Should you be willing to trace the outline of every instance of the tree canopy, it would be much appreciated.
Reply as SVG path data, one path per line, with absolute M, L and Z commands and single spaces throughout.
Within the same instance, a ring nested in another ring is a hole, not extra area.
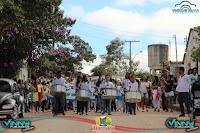
M 86 61 L 91 61 L 96 57 L 92 54 L 92 50 L 88 43 L 84 42 L 80 37 L 74 36 L 70 36 L 71 28 L 75 24 L 76 20 L 69 17 L 64 16 L 64 11 L 60 10 L 59 6 L 63 0 L 0 0 L 0 36 L 1 40 L 0 41 L 0 77 L 15 77 L 16 73 L 21 67 L 23 60 L 27 60 L 29 65 L 33 67 L 40 62 L 33 62 L 34 58 L 42 55 L 47 52 L 57 43 L 64 44 L 62 45 L 71 44 L 73 47 L 72 52 L 82 55 Z
M 102 63 L 98 66 L 94 67 L 91 71 L 93 74 L 93 76 L 95 76 L 109 74 L 117 76 L 123 76 L 128 70 L 129 72 L 129 62 L 128 64 L 130 57 L 126 54 L 124 52 L 124 42 L 119 39 L 120 38 L 116 38 L 113 40 L 111 40 L 109 45 L 107 45 L 106 50 L 107 48 L 107 53 L 105 55 L 101 55 Z M 132 61 L 132 66 L 133 66 L 131 71 L 137 71 L 137 69 L 139 64 L 138 60 L 137 62 Z

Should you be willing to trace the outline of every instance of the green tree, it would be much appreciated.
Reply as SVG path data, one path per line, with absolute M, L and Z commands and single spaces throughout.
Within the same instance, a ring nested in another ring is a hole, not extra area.
M 102 74 L 106 74 L 108 73 L 112 75 L 119 76 L 123 76 L 129 69 L 129 59 L 130 59 L 128 55 L 124 54 L 124 42 L 119 39 L 120 38 L 116 38 L 113 40 L 111 40 L 110 44 L 106 46 L 107 52 L 106 54 L 101 56 L 102 62 L 100 65 L 92 69 L 91 71 L 95 77 L 101 73 Z M 139 63 L 140 62 L 133 62 L 132 60 L 132 64 L 133 68 L 131 71 L 137 71 L 137 70 Z
M 146 75 L 148 79 L 149 78 L 151 77 L 158 76 L 160 79 L 161 75 L 160 73 L 155 73 L 157 72 L 152 73 L 145 71 L 141 70 L 139 71 L 138 71 L 134 73 L 137 78 L 142 78 L 143 75 Z
M 82 52 L 87 56 L 86 61 L 93 60 L 94 56 L 89 57 L 92 53 L 91 48 L 88 43 L 83 43 L 87 45 L 84 47 L 78 43 L 74 43 L 76 38 L 77 37 L 70 36 L 71 28 L 75 23 L 77 19 L 72 19 L 69 17 L 64 17 L 64 13 L 59 7 L 62 1 L 63 0 L 1 0 L 0 3 L 0 49 L 0 77 L 7 77 L 11 78 L 15 76 L 17 72 L 22 66 L 21 61 L 26 59 L 30 67 L 35 67 L 35 62 L 27 59 L 29 59 L 36 55 L 41 55 L 46 52 L 50 50 L 57 42 L 64 44 L 70 44 L 74 46 L 73 50 L 82 54 Z M 87 54 L 83 51 L 87 51 L 88 49 L 89 53 Z M 82 47 L 84 48 L 83 50 L 79 49 Z M 80 38 L 77 40 L 81 40 Z
M 58 70 L 62 70 L 65 75 L 69 76 L 77 70 L 81 69 L 82 68 L 82 64 L 81 61 L 83 60 L 88 61 L 86 62 L 93 61 L 96 57 L 96 56 L 92 54 L 92 50 L 90 46 L 86 43 L 83 41 L 77 40 L 79 41 L 75 43 L 79 43 L 78 46 L 82 46 L 81 51 L 80 50 L 76 51 L 75 49 L 71 49 L 66 47 L 60 46 L 62 45 L 57 45 L 58 48 L 53 49 L 47 52 L 35 59 L 34 58 L 35 68 L 34 66 L 37 76 L 44 76 L 51 77 L 55 76 L 55 72 Z M 79 54 L 81 53 L 82 55 Z M 75 45 L 74 47 L 76 47 Z M 91 54 L 88 54 L 89 53 Z
M 114 75 L 115 74 L 113 70 L 114 69 L 108 68 L 110 67 L 105 67 L 105 65 L 103 64 L 99 64 L 101 65 L 95 67 L 90 71 L 93 73 L 92 76 L 97 76 L 109 74 Z

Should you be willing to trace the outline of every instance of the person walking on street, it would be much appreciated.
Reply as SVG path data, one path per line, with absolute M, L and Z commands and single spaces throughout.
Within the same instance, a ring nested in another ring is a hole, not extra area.
M 130 78 L 129 87 L 127 90 L 128 91 L 137 91 L 138 89 L 138 83 L 137 83 L 134 75 L 133 74 Z M 131 116 L 132 114 L 132 107 L 134 111 L 134 115 L 136 115 L 136 103 L 128 103 L 129 107 L 129 111 Z
M 177 97 L 175 94 L 177 85 L 177 78 L 175 76 L 173 79 L 173 88 L 172 89 L 174 94 L 173 99 L 173 104 L 176 104 L 176 98 L 177 100 L 176 96 Z
M 185 115 L 183 103 L 184 101 L 187 109 L 188 116 L 191 112 L 190 110 L 189 99 L 189 90 L 191 82 L 191 80 L 189 76 L 185 74 L 184 73 L 184 67 L 179 67 L 179 72 L 180 76 L 178 80 L 178 84 L 176 90 L 176 95 L 178 95 L 178 99 L 181 110 L 181 113 L 179 117 L 184 117 Z
M 89 82 L 88 83 L 88 79 L 87 75 L 83 75 L 82 83 L 81 81 L 78 86 L 79 88 L 80 89 L 87 90 L 91 91 L 91 86 Z M 83 113 L 84 109 L 85 107 L 85 112 L 87 116 L 88 114 L 88 101 L 82 101 L 81 104 L 82 115 L 84 112 Z
M 64 108 L 65 104 L 66 94 L 60 93 L 58 93 L 54 95 L 54 110 L 53 108 L 54 112 L 54 116 L 57 116 L 60 111 L 64 116 L 65 114 L 64 110 L 65 106 Z M 62 76 L 62 72 L 61 71 L 57 71 L 57 77 L 54 77 L 54 78 L 52 82 L 52 86 L 55 85 L 62 85 L 67 87 L 66 80 L 62 77 L 60 76 Z M 59 107 L 60 105 L 60 109 Z
M 113 99 L 103 99 L 102 102 L 103 100 L 102 105 L 102 114 L 104 114 L 105 113 L 106 105 L 107 104 L 108 115 L 111 115 L 111 100 Z M 103 90 L 107 88 L 110 88 L 115 89 L 115 85 L 111 82 L 111 76 L 109 75 L 107 75 L 105 76 L 106 82 L 103 83 L 101 90 Z
M 191 78 L 191 84 L 195 83 L 197 80 L 198 75 L 197 72 L 197 68 L 193 68 L 192 72 L 193 73 L 188 76 Z
M 166 109 L 166 101 L 165 92 L 166 88 L 165 90 L 166 87 L 165 82 L 165 78 L 163 78 L 165 77 L 161 78 L 161 101 L 162 99 L 161 104 L 163 111 L 167 110 Z
M 122 91 L 121 89 L 122 98 L 123 110 L 123 114 L 125 111 L 125 109 L 127 114 L 128 104 L 127 102 L 126 104 L 125 95 L 126 90 L 127 92 L 129 82 L 130 82 L 129 78 L 130 76 L 129 72 L 127 72 L 124 79 L 123 79 L 121 83 L 122 83 Z
M 121 91 L 120 93 L 122 86 L 121 88 L 120 81 L 117 81 L 117 98 L 115 99 L 116 105 L 116 107 L 117 111 L 121 111 L 122 103 L 122 98 Z
M 48 109 L 46 107 L 47 103 L 47 99 L 48 95 L 47 96 L 48 91 L 46 85 L 46 83 L 44 82 L 41 84 L 43 85 L 42 94 L 42 102 L 41 106 L 42 108 L 42 112 L 45 112 L 43 111 Z
M 151 87 L 153 98 L 152 102 L 154 107 L 154 111 L 156 111 L 158 108 L 158 112 L 160 112 L 160 97 L 161 95 L 160 84 L 158 80 L 158 77 L 156 76 L 154 76 L 152 86 Z
M 101 89 L 103 84 L 103 80 L 102 76 L 99 76 L 99 78 L 96 84 L 95 90 L 96 92 L 96 97 L 97 107 L 96 112 L 100 111 L 98 110 L 102 111 L 100 104 L 102 100 L 101 99 Z
M 167 81 L 165 81 L 166 88 L 165 92 L 166 102 L 166 112 L 168 112 L 168 100 L 170 100 L 170 104 L 171 112 L 173 112 L 173 107 L 172 96 L 174 96 L 174 94 L 172 88 L 173 84 L 172 77 L 173 79 L 172 75 L 168 75 L 167 77 Z
M 143 75 L 141 79 L 139 85 L 140 83 L 140 88 L 139 88 L 141 92 L 141 95 L 142 99 L 141 100 L 142 112 L 144 112 L 144 102 L 146 105 L 146 112 L 148 112 L 148 105 L 149 99 L 148 90 L 147 90 L 149 86 L 149 83 L 148 83 L 146 75 Z
M 39 113 L 39 100 L 38 89 L 38 85 L 39 81 L 37 78 L 35 82 L 34 80 L 33 87 L 34 87 L 33 96 L 33 101 L 34 107 L 36 112 L 34 113 Z

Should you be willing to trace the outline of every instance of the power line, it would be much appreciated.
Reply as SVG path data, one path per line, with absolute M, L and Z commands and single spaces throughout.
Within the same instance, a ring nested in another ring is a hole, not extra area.
M 167 38 L 171 38 L 173 37 L 162 36 L 150 34 L 139 33 L 126 31 L 119 30 L 105 27 L 91 24 L 83 22 L 77 22 L 81 24 L 81 23 L 86 25 L 91 26 L 95 28 L 97 28 L 97 27 L 111 30 L 122 32 L 128 33 L 131 34 L 129 33 L 133 34 L 136 34 L 148 36 L 153 36 Z
M 95 29 L 95 28 L 90 27 L 88 27 L 93 29 L 91 30 L 87 30 L 86 32 L 89 33 L 87 37 L 90 37 L 91 36 L 92 38 L 93 36 L 98 39 L 103 38 L 101 37 L 97 36 L 99 37 L 94 36 L 94 33 L 92 33 L 91 34 L 92 35 L 89 35 L 90 34 L 89 32 L 91 32 L 89 31 L 96 32 Z M 127 37 L 131 39 L 133 38 L 133 36 L 125 35 L 119 34 L 121 35 L 115 36 L 117 37 L 122 36 L 123 37 Z M 96 28 L 97 30 L 102 31 L 104 31 L 104 34 L 109 32 L 112 33 L 113 33 L 113 32 L 100 29 Z M 154 40 L 153 40 L 146 39 L 143 41 L 147 42 L 145 41 L 157 42 Z M 165 43 L 165 44 L 169 42 L 163 42 L 157 41 L 158 42 L 162 44 L 164 44 Z M 81 30 L 79 30 L 84 28 L 82 25 L 81 28 L 78 29 L 80 33 Z M 105 39 L 104 37 L 104 40 L 108 40 L 110 41 L 113 39 L 109 39 L 107 38 Z M 84 33 L 81 34 L 85 34 L 85 32 L 84 30 Z

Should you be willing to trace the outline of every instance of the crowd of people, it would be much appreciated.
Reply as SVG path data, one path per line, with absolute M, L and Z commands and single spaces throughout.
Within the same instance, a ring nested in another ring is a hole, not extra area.
M 184 108 L 183 103 L 184 101 L 187 108 L 187 113 L 190 114 L 189 92 L 192 84 L 200 80 L 200 75 L 197 74 L 197 70 L 196 68 L 188 70 L 188 74 L 184 74 L 185 72 L 183 67 L 180 67 L 179 70 L 180 77 L 178 78 L 171 76 L 173 75 L 162 74 L 159 80 L 158 76 L 151 77 L 147 77 L 146 74 L 139 78 L 135 77 L 134 73 L 130 72 L 125 73 L 125 78 L 121 80 L 117 80 L 113 79 L 111 75 L 105 75 L 105 79 L 100 75 L 97 81 L 93 81 L 89 79 L 87 75 L 82 75 L 82 73 L 78 72 L 76 80 L 73 81 L 73 85 L 70 89 L 74 89 L 77 91 L 81 89 L 88 90 L 92 92 L 90 88 L 94 88 L 95 100 L 85 101 L 74 100 L 72 101 L 66 100 L 66 94 L 55 95 L 52 102 L 49 97 L 50 93 L 51 85 L 58 84 L 69 86 L 69 84 L 62 76 L 62 72 L 60 71 L 57 72 L 57 76 L 50 82 L 43 81 L 40 79 L 35 78 L 33 81 L 26 81 L 18 80 L 18 86 L 20 94 L 24 96 L 25 100 L 25 112 L 32 112 L 39 113 L 41 109 L 41 111 L 49 110 L 52 106 L 52 111 L 55 116 L 61 113 L 65 116 L 65 111 L 71 109 L 78 114 L 82 115 L 85 113 L 87 116 L 93 106 L 95 113 L 101 112 L 103 114 L 107 112 L 111 116 L 111 112 L 122 111 L 122 112 L 136 115 L 136 111 L 148 112 L 149 108 L 154 108 L 154 112 L 160 112 L 162 108 L 162 110 L 166 112 L 173 112 L 173 104 L 178 103 L 180 104 L 181 114 L 180 116 L 185 116 Z M 126 93 L 132 91 L 141 91 L 141 102 L 137 103 L 127 103 L 125 97 Z M 117 97 L 114 99 L 102 99 L 102 90 L 108 88 L 115 89 L 117 93 Z
M 25 112 L 30 112 L 34 110 L 35 110 L 35 113 L 39 113 L 40 107 L 42 112 L 45 112 L 43 111 L 50 109 L 50 99 L 48 98 L 49 94 L 49 82 L 41 81 L 40 79 L 36 79 L 31 82 L 30 80 L 28 81 L 18 80 L 17 84 L 18 86 L 19 91 L 22 96 L 24 96 L 25 106 Z

